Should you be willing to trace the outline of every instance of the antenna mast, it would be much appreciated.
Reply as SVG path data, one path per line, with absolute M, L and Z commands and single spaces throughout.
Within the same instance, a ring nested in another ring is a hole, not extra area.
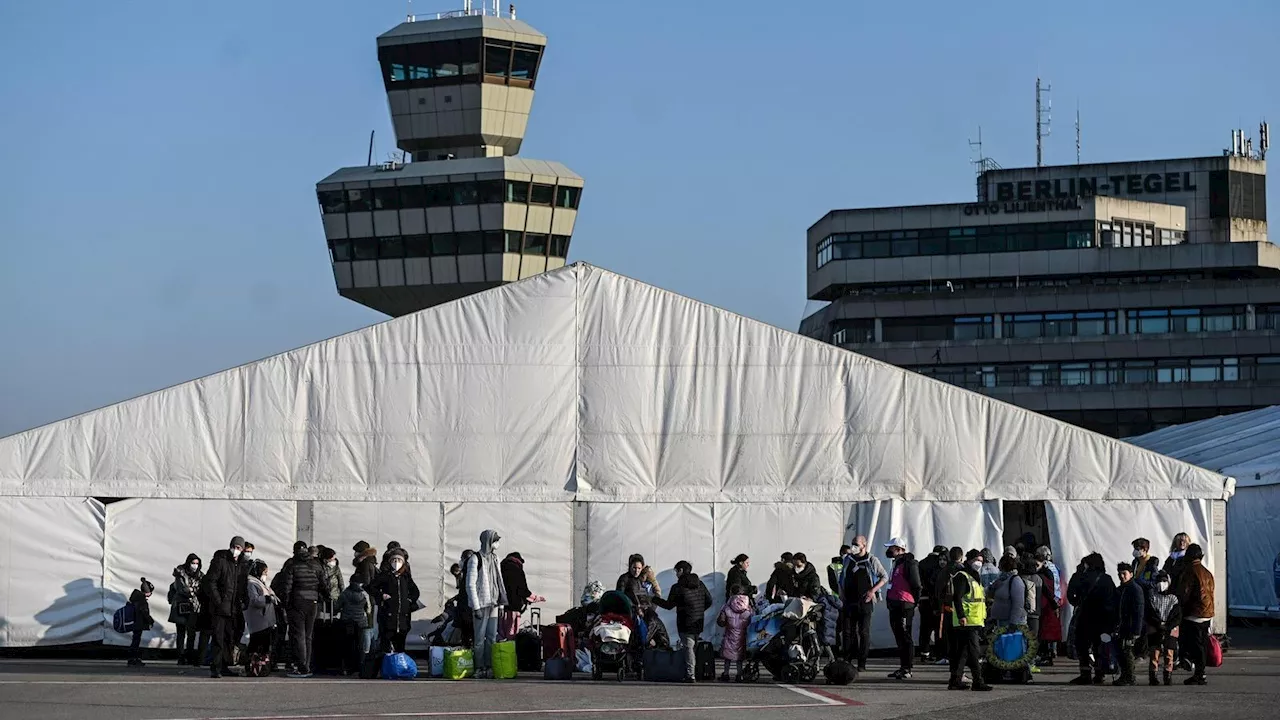
M 1077 102 L 1076 121 L 1075 120 L 1076 157 L 1076 162 L 1078 166 L 1081 162 L 1081 123 L 1079 106 Z
M 1052 87 L 1047 83 L 1042 83 L 1041 78 L 1037 77 L 1035 101 L 1036 109 L 1036 167 L 1043 167 L 1043 138 L 1050 136 L 1051 102 L 1047 97 L 1042 100 L 1043 96 L 1047 96 Z
M 977 190 L 977 198 L 979 202 L 988 202 L 986 183 L 983 177 L 984 173 L 990 170 L 1002 168 L 998 163 L 984 154 L 981 128 L 979 125 L 977 141 L 969 140 L 970 152 L 970 163 L 974 166 Z

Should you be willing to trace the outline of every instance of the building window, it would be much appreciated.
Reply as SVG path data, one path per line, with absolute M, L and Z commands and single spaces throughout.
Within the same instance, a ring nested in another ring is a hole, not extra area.
M 394 187 L 378 187 L 372 189 L 373 201 L 373 210 L 396 210 L 400 208 L 400 195 L 399 188 Z
M 420 185 L 405 185 L 398 187 L 400 205 L 402 209 L 415 208 L 421 208 L 425 207 L 425 195 L 424 186 Z
M 453 204 L 453 193 L 450 185 L 446 183 L 440 183 L 438 184 L 424 185 L 424 190 L 427 207 L 446 207 Z
M 478 232 L 465 232 L 456 234 L 457 252 L 460 255 L 469 255 L 479 254 L 483 253 L 482 235 Z
M 510 73 L 512 47 L 511 43 L 489 40 L 485 42 L 484 65 L 484 75 L 505 79 Z
M 1169 308 L 1129 310 L 1127 326 L 1129 334 L 1193 333 L 1198 332 L 1219 332 L 1245 329 L 1245 311 L 1243 307 L 1231 306 L 1204 308 Z
M 884 342 L 918 342 L 986 339 L 994 336 L 994 327 L 993 316 L 894 318 L 882 319 L 882 336 Z
M 459 182 L 452 184 L 453 198 L 453 204 L 457 206 L 477 205 L 479 201 L 479 192 L 476 182 Z
M 502 253 L 504 250 L 504 231 L 484 231 L 482 234 L 483 247 L 484 253 Z
M 553 201 L 555 189 L 552 185 L 533 183 L 529 195 L 529 203 L 539 205 L 551 205 Z
M 538 46 L 516 43 L 512 57 L 510 77 L 513 80 L 526 82 L 531 87 L 535 79 L 542 49 Z
M 504 202 L 505 184 L 504 180 L 488 180 L 476 182 L 477 187 L 479 202 L 483 204 L 498 203 Z
M 562 208 L 577 209 L 579 204 L 579 197 L 581 193 L 581 188 L 561 185 L 556 187 L 556 206 Z
M 874 327 L 876 321 L 872 318 L 861 318 L 857 319 L 844 319 L 835 321 L 831 324 L 832 342 L 837 345 L 856 344 L 874 342 L 875 334 Z
M 521 203 L 527 203 L 529 198 L 529 187 L 530 183 L 526 181 L 520 181 L 506 180 L 506 202 Z
M 347 211 L 345 191 L 339 190 L 327 190 L 325 191 L 318 191 L 317 195 L 321 209 L 323 214 L 328 214 L 343 213 Z
M 526 255 L 545 256 L 547 249 L 547 235 L 534 233 L 526 233 L 523 253 Z
M 505 252 L 512 253 L 520 253 L 522 249 L 523 234 L 518 231 L 505 231 Z
M 570 239 L 568 236 L 558 235 L 552 235 L 550 239 L 550 244 L 548 254 L 552 257 L 563 258 L 567 257 L 567 251 Z
M 419 235 L 415 236 L 406 236 L 404 240 L 406 257 L 429 257 L 431 253 L 431 243 L 429 235 Z
M 353 259 L 353 251 L 352 242 L 348 240 L 342 240 L 332 242 L 332 257 L 335 262 L 342 261 L 349 261 Z
M 379 248 L 377 238 L 361 238 L 353 241 L 354 249 L 354 260 L 377 260 Z
M 436 256 L 455 255 L 457 250 L 456 237 L 452 234 L 431 234 L 432 255 Z
M 346 189 L 346 200 L 348 212 L 361 212 L 370 211 L 372 208 L 370 193 L 370 189 Z

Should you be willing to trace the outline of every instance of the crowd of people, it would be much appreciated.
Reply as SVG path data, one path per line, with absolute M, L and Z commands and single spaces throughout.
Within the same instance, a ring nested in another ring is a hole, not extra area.
M 1214 614 L 1214 577 L 1203 564 L 1204 552 L 1186 533 L 1178 533 L 1164 562 L 1152 555 L 1148 539 L 1134 539 L 1132 557 L 1115 565 L 1117 585 L 1100 553 L 1086 555 L 1065 582 L 1050 550 L 1028 535 L 997 558 L 991 550 L 938 546 L 918 560 L 903 538 L 892 538 L 882 549 L 888 567 L 871 550 L 866 536 L 859 535 L 826 565 L 826 585 L 804 552 L 785 553 L 773 564 L 762 594 L 750 577 L 751 559 L 743 553 L 734 558 L 725 576 L 725 601 L 714 621 L 723 629 L 721 680 L 741 679 L 749 626 L 756 612 L 796 598 L 823 604 L 826 619 L 821 641 L 831 656 L 865 672 L 873 617 L 883 602 L 897 646 L 898 667 L 889 678 L 910 680 L 917 661 L 950 665 L 949 689 L 990 690 L 981 668 L 982 648 L 997 633 L 1013 629 L 1026 635 L 1031 673 L 1063 654 L 1077 659 L 1080 673 L 1071 684 L 1102 684 L 1114 660 L 1119 672 L 1112 685 L 1135 685 L 1138 662 L 1147 665 L 1149 685 L 1170 685 L 1179 662 L 1190 669 L 1185 685 L 1206 685 L 1210 622 Z M 414 611 L 424 608 L 406 550 L 393 540 L 381 555 L 365 540 L 352 546 L 352 573 L 345 577 L 333 549 L 297 541 L 291 558 L 274 572 L 241 536 L 214 554 L 207 572 L 195 552 L 175 568 L 168 594 L 180 665 L 207 666 L 213 679 L 240 665 L 246 674 L 262 674 L 264 665 L 286 664 L 292 677 L 310 677 L 318 654 L 315 639 L 318 618 L 339 641 L 338 672 L 357 674 L 373 658 L 404 650 Z M 476 678 L 491 677 L 493 644 L 517 636 L 525 609 L 546 599 L 530 591 L 520 552 L 498 556 L 499 532 L 485 529 L 475 550 L 468 549 L 450 569 L 457 592 L 445 605 L 456 620 L 461 642 L 472 647 Z M 677 647 L 685 652 L 686 682 L 695 682 L 695 649 L 706 630 L 705 615 L 715 604 L 709 590 L 686 560 L 674 564 L 675 581 L 665 597 L 654 570 L 636 553 L 614 585 L 649 626 L 648 646 L 671 647 L 657 608 L 676 611 Z M 129 598 L 136 616 L 129 665 L 142 665 L 138 647 L 142 633 L 153 625 L 148 602 L 155 587 L 145 579 Z M 597 581 L 584 591 L 584 604 L 604 593 Z M 249 640 L 243 658 L 234 650 L 247 631 Z M 1067 605 L 1075 609 L 1066 628 L 1061 621 Z

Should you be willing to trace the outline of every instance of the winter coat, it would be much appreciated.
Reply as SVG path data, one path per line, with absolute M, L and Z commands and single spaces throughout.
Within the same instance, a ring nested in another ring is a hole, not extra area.
M 758 590 L 756 585 L 751 582 L 746 570 L 737 565 L 732 565 L 728 571 L 726 577 L 726 601 L 730 598 L 729 590 L 735 585 L 739 586 L 744 594 L 749 598 L 753 598 L 756 594 Z
M 1046 562 L 1040 571 L 1043 575 L 1047 573 L 1048 579 L 1046 586 L 1046 593 L 1050 590 L 1053 600 L 1053 604 L 1055 608 L 1061 608 L 1064 602 L 1064 590 L 1062 584 L 1062 576 L 1059 569 L 1055 563 L 1051 560 Z
M 1069 589 L 1069 600 L 1077 610 L 1075 620 L 1078 630 L 1089 633 L 1097 633 L 1109 631 L 1115 625 L 1115 605 L 1116 587 L 1111 577 L 1101 570 L 1086 570 L 1075 578 L 1075 587 Z
M 1167 557 L 1161 569 L 1169 574 L 1173 588 L 1178 586 L 1180 575 L 1188 563 L 1185 557 L 1185 550 L 1183 554 L 1175 558 L 1173 555 Z
M 208 612 L 213 615 L 223 617 L 231 617 L 240 610 L 235 605 L 235 596 L 238 573 L 238 566 L 229 549 L 221 549 L 214 554 L 210 567 L 201 584 L 202 599 L 207 605 Z
M 618 592 L 624 593 L 637 609 L 649 608 L 655 602 L 643 577 L 634 577 L 628 572 L 623 574 L 618 578 L 615 588 Z
M 508 604 L 500 562 L 493 550 L 493 539 L 499 535 L 493 530 L 484 530 L 480 537 L 480 549 L 468 559 L 465 572 L 467 585 L 468 605 L 472 612 L 485 611 Z
M 190 572 L 188 566 L 190 562 L 199 561 L 198 557 L 193 554 L 188 557 L 188 562 L 174 568 L 173 575 L 174 579 L 170 586 L 167 599 L 171 607 L 168 621 L 173 624 L 194 627 L 198 624 L 198 617 L 200 612 L 199 589 L 204 573 L 198 570 L 194 573 Z M 185 605 L 190 607 L 190 613 L 183 613 L 179 610 Z
M 378 559 L 376 549 L 371 547 L 367 550 L 359 557 L 353 560 L 354 574 L 360 578 L 362 587 L 366 588 L 370 586 L 377 575 L 378 571 Z
M 327 593 L 321 599 L 327 599 L 331 607 L 336 608 L 337 601 L 344 589 L 345 583 L 342 576 L 342 572 L 336 561 L 332 567 L 329 567 L 326 561 L 320 561 L 322 570 L 325 575 L 327 584 Z
M 932 599 L 935 595 L 935 590 L 938 574 L 946 565 L 945 558 L 935 553 L 931 553 L 924 559 L 919 561 L 918 568 L 921 584 L 919 599 Z
M 379 598 L 378 615 L 379 628 L 391 633 L 406 632 L 410 629 L 411 614 L 416 608 L 420 595 L 419 588 L 410 576 L 407 562 L 400 573 L 389 571 L 381 573 L 374 581 L 368 591 L 371 596 Z
M 507 601 L 506 611 L 521 613 L 528 607 L 528 599 L 532 594 L 528 586 L 525 572 L 523 559 L 510 555 L 501 561 L 500 567 Z
M 373 605 L 370 595 L 361 587 L 350 585 L 340 594 L 335 606 L 335 612 L 339 614 L 341 620 L 359 629 L 367 629 L 373 626 Z
M 1176 588 L 1184 619 L 1198 618 L 1205 619 L 1214 617 L 1215 607 L 1215 581 L 1211 572 L 1204 568 L 1201 560 L 1189 560 L 1182 570 Z
M 1145 616 L 1147 634 L 1154 640 L 1161 641 L 1182 623 L 1183 616 L 1176 594 L 1172 592 L 1161 593 L 1157 591 L 1148 595 Z
M 722 658 L 732 661 L 744 659 L 747 631 L 753 616 L 750 599 L 745 595 L 736 595 L 731 597 L 722 609 L 719 616 L 724 620 L 724 635 L 720 653 Z
M 1122 638 L 1135 638 L 1145 634 L 1145 594 L 1142 588 L 1133 580 L 1126 583 L 1122 583 L 1117 590 L 1117 599 L 1118 615 L 1117 634 Z
M 653 597 L 654 603 L 663 608 L 676 611 L 678 633 L 700 635 L 705 627 L 705 613 L 712 604 L 712 598 L 706 587 L 695 573 L 689 572 L 678 578 L 665 601 L 660 597 Z
M 318 601 L 328 596 L 328 576 L 318 560 L 312 559 L 307 551 L 303 550 L 285 562 L 282 571 L 282 575 L 280 599 L 288 608 Z
M 794 591 L 793 596 L 803 597 L 815 600 L 821 596 L 824 592 L 817 569 L 812 563 L 808 563 L 802 572 L 794 573 L 793 587 Z
M 1026 585 L 1023 577 L 1015 574 L 1010 574 L 992 584 L 988 597 L 991 599 L 990 615 L 997 625 L 1026 625 L 1031 604 L 1026 592 Z
M 1160 561 L 1154 556 L 1148 555 L 1145 561 L 1134 560 L 1134 580 L 1145 592 L 1149 593 L 1154 591 L 1154 587 L 1156 574 L 1160 571 Z
M 254 577 L 248 577 L 246 585 L 246 606 L 243 612 L 246 630 L 251 634 L 273 628 L 276 620 L 274 594 L 266 584 L 261 579 Z
M 129 603 L 134 607 L 135 619 L 135 630 L 140 629 L 144 631 L 150 631 L 154 626 L 154 621 L 151 615 L 149 605 L 149 600 L 146 595 L 141 589 L 134 589 L 129 599 Z
M 839 620 L 839 614 L 843 607 L 843 603 L 836 594 L 826 593 L 818 600 L 824 605 L 822 636 L 822 643 L 829 647 L 836 647 L 836 643 Z
M 238 611 L 242 611 L 247 605 L 248 582 L 249 578 L 249 571 L 252 560 L 245 559 L 243 552 L 236 562 L 237 576 L 234 607 Z
M 841 585 L 839 593 L 844 604 L 863 605 L 862 596 L 879 582 L 887 578 L 887 574 L 882 564 L 874 555 L 868 554 L 859 556 L 852 553 L 846 556 L 840 581 Z
M 886 598 L 892 601 L 916 603 L 921 593 L 922 583 L 918 563 L 913 554 L 907 552 L 894 559 L 890 573 L 890 582 L 886 590 Z
M 766 585 L 766 598 L 771 602 L 775 602 L 784 594 L 788 597 L 796 596 L 796 586 L 795 582 L 796 576 L 793 565 L 779 561 L 774 565 L 774 569 Z

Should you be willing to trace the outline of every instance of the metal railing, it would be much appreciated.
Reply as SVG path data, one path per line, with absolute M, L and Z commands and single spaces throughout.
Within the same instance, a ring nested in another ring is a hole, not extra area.
M 495 0 L 491 9 L 488 0 L 481 0 L 480 7 L 476 8 L 470 0 L 465 0 L 463 9 L 440 12 L 429 15 L 420 16 L 410 12 L 406 18 L 406 22 L 413 22 L 461 17 L 488 16 L 501 18 L 506 17 L 516 19 L 516 11 L 514 3 L 508 5 L 508 10 L 505 16 L 501 10 L 501 0 Z

